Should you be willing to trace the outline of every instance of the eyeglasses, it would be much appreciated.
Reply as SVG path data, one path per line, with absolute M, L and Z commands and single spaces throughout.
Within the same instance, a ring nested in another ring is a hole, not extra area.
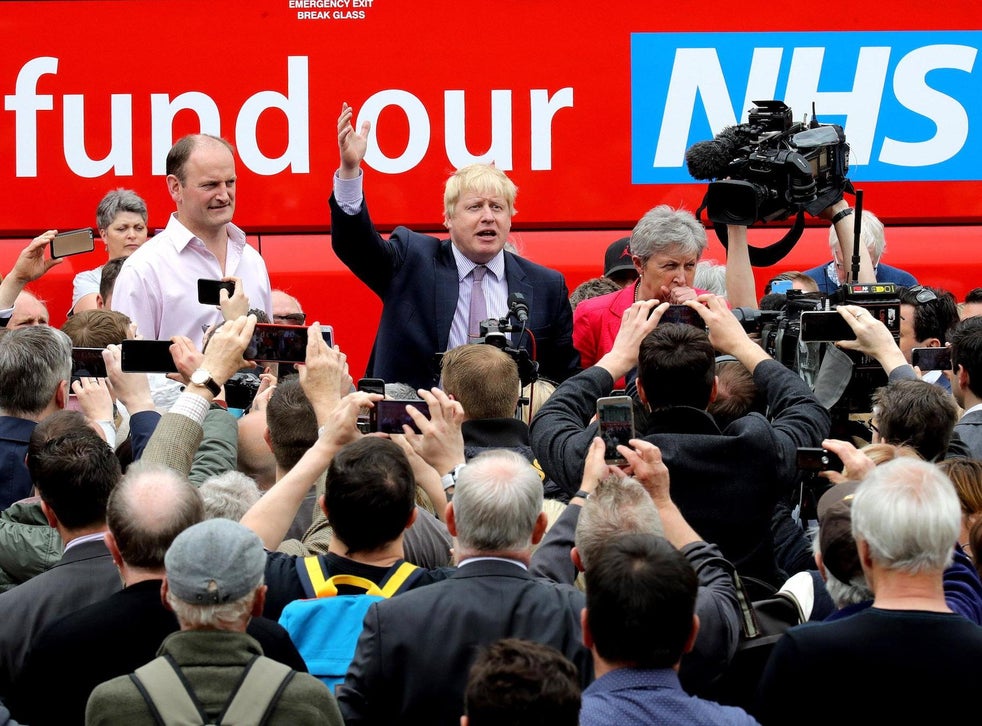
M 871 418 L 863 422 L 864 426 L 872 433 L 879 434 L 879 430 L 877 425 L 873 423 L 873 419 Z
M 920 285 L 915 285 L 907 288 L 907 292 L 914 294 L 916 301 L 921 304 L 937 300 L 937 295 L 931 290 Z
M 284 324 L 303 325 L 307 316 L 303 313 L 291 313 L 293 314 L 277 315 L 274 314 L 273 318 L 274 322 Z

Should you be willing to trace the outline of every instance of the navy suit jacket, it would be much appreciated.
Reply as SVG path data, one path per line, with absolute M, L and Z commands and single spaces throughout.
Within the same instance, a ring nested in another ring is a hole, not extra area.
M 25 457 L 30 437 L 36 425 L 35 421 L 9 416 L 0 416 L 0 509 L 5 509 L 15 502 L 31 495 L 33 485 L 25 463 Z
M 420 724 L 457 726 L 464 711 L 464 695 L 469 669 L 480 648 L 502 638 L 514 637 L 532 640 L 556 648 L 578 667 L 582 687 L 594 678 L 590 652 L 581 643 L 580 613 L 586 602 L 582 591 L 536 579 L 516 563 L 499 560 L 478 560 L 459 568 L 449 579 L 409 591 L 371 605 L 344 683 L 336 691 L 345 724 Z
M 348 216 L 331 196 L 330 203 L 332 214 L 332 246 L 341 261 L 383 301 L 382 315 L 365 375 L 426 389 L 439 384 L 439 370 L 434 355 L 446 350 L 457 302 L 459 281 L 450 241 L 414 232 L 404 227 L 397 227 L 386 241 L 376 231 L 364 200 L 359 214 Z M 567 286 L 561 273 L 505 251 L 505 271 L 509 293 L 520 293 L 525 296 L 529 309 L 528 329 L 535 337 L 535 353 L 540 375 L 558 382 L 579 370 L 579 354 L 572 344 L 572 313 Z M 521 344 L 532 354 L 530 336 L 524 335 Z

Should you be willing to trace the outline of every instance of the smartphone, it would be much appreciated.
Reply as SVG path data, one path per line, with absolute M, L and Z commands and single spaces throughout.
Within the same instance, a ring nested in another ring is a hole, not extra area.
M 797 450 L 797 467 L 799 470 L 815 472 L 831 470 L 842 472 L 843 468 L 843 464 L 838 455 L 823 448 L 813 447 L 799 447 Z
M 914 347 L 911 352 L 911 365 L 918 367 L 921 371 L 938 370 L 951 370 L 951 359 L 949 347 Z
M 856 340 L 856 334 L 838 311 L 832 310 L 830 311 L 804 311 L 800 313 L 800 328 L 799 339 L 803 342 L 831 342 L 843 340 Z
M 247 360 L 275 362 L 304 363 L 306 353 L 308 327 L 291 325 L 261 323 L 256 325 L 252 338 L 243 356 Z M 328 325 L 321 325 L 321 334 L 328 347 L 333 347 L 333 327 Z
M 421 400 L 381 400 L 375 402 L 370 414 L 370 431 L 377 432 L 403 434 L 403 424 L 407 424 L 417 433 L 421 433 L 406 408 L 407 404 L 411 405 L 423 414 L 428 419 L 430 415 L 428 404 Z
M 670 305 L 660 319 L 658 325 L 666 323 L 688 324 L 703 330 L 707 329 L 705 323 L 696 311 L 688 306 L 679 304 L 680 305 Z
M 122 340 L 121 347 L 121 367 L 124 372 L 161 373 L 174 373 L 179 372 L 170 352 L 171 340 Z
M 73 380 L 84 377 L 107 377 L 107 372 L 105 362 L 102 356 L 103 348 L 72 347 L 72 367 L 71 376 Z
M 597 417 L 599 425 L 599 435 L 605 442 L 605 462 L 614 465 L 622 465 L 628 462 L 617 449 L 618 444 L 629 445 L 629 440 L 635 437 L 633 403 L 632 397 L 624 395 L 604 397 L 597 399 Z
M 84 228 L 57 234 L 50 242 L 50 257 L 54 259 L 87 252 L 94 250 L 94 236 L 92 228 Z
M 200 278 L 197 281 L 198 299 L 199 303 L 209 305 L 220 305 L 220 290 L 224 288 L 228 291 L 230 297 L 234 292 L 234 282 L 210 279 Z
M 377 378 L 361 378 L 357 384 L 357 390 L 385 395 L 385 383 L 383 379 Z M 360 409 L 357 419 L 357 428 L 363 433 L 369 433 L 371 430 L 371 407 L 366 406 Z

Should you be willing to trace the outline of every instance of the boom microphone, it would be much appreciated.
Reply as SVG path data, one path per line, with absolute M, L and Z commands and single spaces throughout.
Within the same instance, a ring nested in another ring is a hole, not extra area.
M 694 179 L 707 180 L 719 179 L 726 176 L 726 170 L 731 161 L 737 156 L 737 151 L 742 147 L 750 143 L 753 138 L 754 133 L 748 123 L 724 128 L 714 139 L 695 143 L 685 152 L 685 159 L 689 173 Z
M 509 314 L 513 316 L 521 323 L 527 323 L 529 314 L 529 309 L 524 295 L 520 293 L 514 292 L 509 295 L 507 299 Z

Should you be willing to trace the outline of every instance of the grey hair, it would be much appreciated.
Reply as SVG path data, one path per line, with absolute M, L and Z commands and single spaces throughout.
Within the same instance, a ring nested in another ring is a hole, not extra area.
M 45 325 L 39 325 L 10 330 L 0 339 L 0 408 L 6 415 L 24 417 L 39 413 L 48 405 L 61 383 L 71 378 L 71 338 L 61 330 Z
M 409 384 L 398 382 L 385 383 L 385 396 L 387 399 L 412 401 L 421 399 L 417 392 Z
M 679 249 L 700 258 L 708 244 L 704 226 L 689 211 L 682 209 L 674 209 L 667 205 L 659 205 L 650 210 L 641 218 L 632 231 L 629 246 L 631 253 L 639 257 L 645 263 L 653 254 Z
M 543 489 L 541 476 L 524 457 L 516 452 L 503 449 L 495 449 L 484 452 L 473 458 L 460 470 L 453 498 L 453 506 L 459 549 L 490 553 L 528 549 L 531 545 L 531 537 L 537 517 L 542 512 Z
M 868 584 L 864 574 L 860 573 L 849 583 L 842 582 L 827 568 L 825 568 L 825 579 L 826 589 L 838 610 L 851 604 L 856 604 L 872 600 L 874 595 Z M 820 528 L 816 526 L 811 530 L 812 540 L 812 553 L 817 556 L 821 553 L 819 532 Z
M 651 534 L 664 537 L 664 531 L 660 515 L 647 490 L 634 477 L 621 478 L 615 475 L 611 475 L 602 480 L 583 506 L 577 524 L 574 540 L 584 569 L 588 569 L 588 564 L 611 538 L 620 534 Z
M 96 213 L 97 228 L 101 230 L 108 228 L 119 214 L 128 212 L 138 214 L 146 224 L 148 216 L 148 210 L 146 202 L 134 191 L 123 188 L 117 188 L 107 193 L 99 203 Z
M 726 265 L 713 260 L 704 260 L 697 263 L 695 270 L 693 282 L 694 287 L 706 290 L 714 294 L 725 297 L 727 292 L 726 285 Z
M 851 509 L 853 538 L 867 542 L 871 559 L 887 569 L 914 574 L 944 569 L 950 564 L 961 527 L 961 506 L 954 486 L 948 477 L 934 464 L 909 457 L 902 457 L 879 465 L 865 478 L 856 490 Z
M 860 238 L 869 251 L 872 263 L 877 265 L 885 250 L 885 232 L 883 223 L 871 212 L 863 210 L 862 214 L 861 233 Z M 834 224 L 829 226 L 829 245 L 835 258 L 837 249 L 841 249 L 839 241 Z M 839 260 L 845 264 L 849 264 L 849 260 Z
M 252 609 L 255 599 L 257 590 L 265 583 L 261 578 L 253 591 L 236 600 L 227 603 L 200 605 L 186 602 L 177 597 L 172 590 L 167 589 L 167 601 L 182 627 L 197 629 L 229 630 L 235 628 Z
M 205 517 L 209 519 L 222 518 L 238 521 L 262 496 L 255 479 L 239 471 L 230 470 L 221 474 L 210 476 L 200 485 L 199 489 L 204 501 Z

